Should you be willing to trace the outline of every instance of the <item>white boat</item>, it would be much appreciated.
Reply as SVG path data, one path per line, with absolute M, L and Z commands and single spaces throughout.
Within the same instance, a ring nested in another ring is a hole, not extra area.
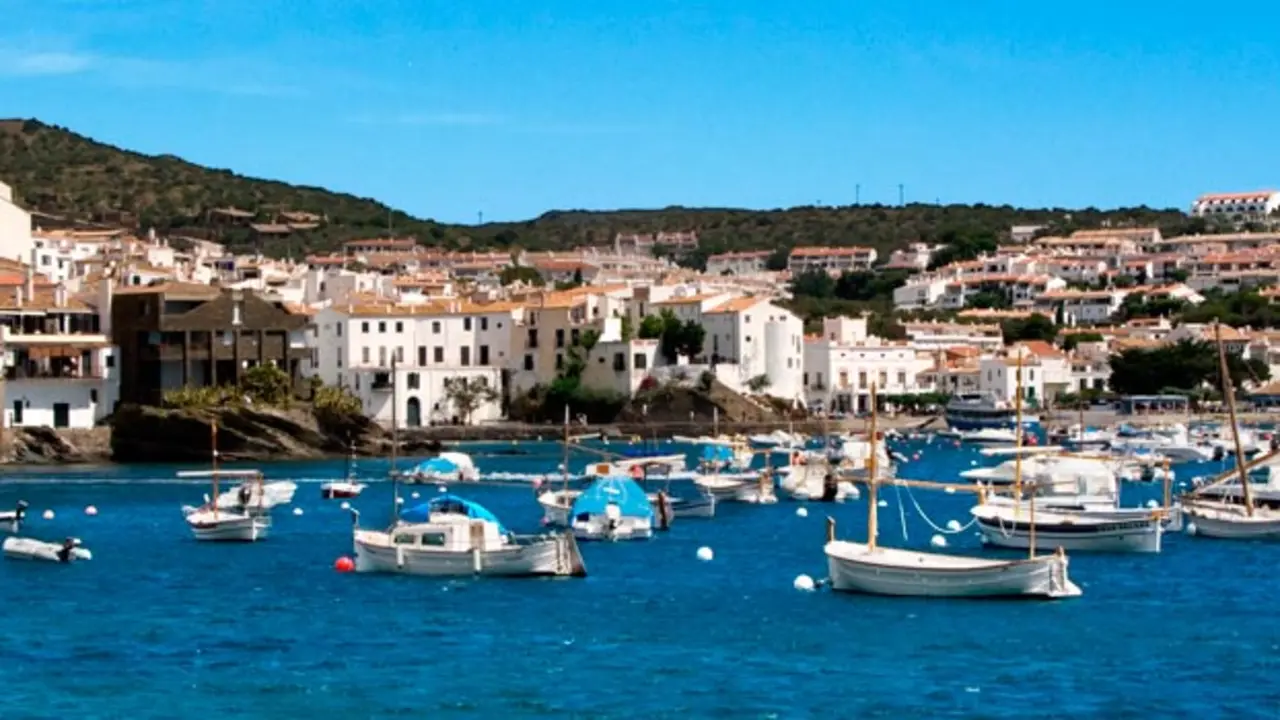
M 583 540 L 617 540 L 646 539 L 652 536 L 655 520 L 655 512 L 645 492 L 630 477 L 610 477 L 596 480 L 574 500 L 570 513 L 570 525 L 576 537 Z
M 1014 445 L 1018 443 L 1018 433 L 1012 429 L 1000 428 L 982 428 L 974 430 L 962 432 L 960 436 L 961 442 L 971 444 L 987 446 L 997 446 Z
M 19 500 L 16 505 L 13 511 L 0 512 L 0 526 L 7 526 L 9 532 L 16 533 L 20 531 L 29 505 L 25 500 Z
M 1071 551 L 1159 553 L 1164 530 L 1163 513 L 1158 510 L 1109 508 L 1080 511 L 1053 510 L 1035 511 L 1034 542 Z M 1025 503 L 1009 504 L 981 504 L 971 509 L 984 543 L 998 547 L 1021 549 L 1029 549 L 1031 545 L 1031 510 Z
M 259 512 L 269 511 L 276 507 L 291 504 L 298 487 L 293 481 L 254 481 L 255 477 L 261 474 L 255 470 L 245 471 L 221 471 L 222 477 L 243 477 L 247 480 L 235 488 L 222 493 L 218 499 L 218 509 L 223 510 Z
M 321 493 L 322 499 L 353 499 L 359 496 L 367 486 L 363 483 L 347 481 L 335 481 L 321 484 Z
M 687 457 L 682 454 L 668 455 L 620 459 L 606 462 L 594 462 L 587 465 L 582 472 L 583 478 L 588 480 L 600 478 L 622 476 L 634 477 L 638 474 L 652 473 L 659 476 L 672 477 L 687 471 Z
M 356 571 L 363 573 L 394 573 L 423 576 L 485 576 L 508 577 L 558 576 L 584 577 L 586 570 L 572 533 L 557 533 L 532 536 L 518 536 L 508 532 L 488 510 L 473 502 L 451 495 L 433 497 L 428 503 L 408 510 L 386 531 L 359 529 L 357 513 L 353 537 Z
M 188 514 L 185 518 L 196 540 L 215 542 L 253 542 L 266 539 L 271 525 L 270 515 L 204 508 Z
M 831 541 L 824 546 L 832 589 L 843 591 L 893 596 L 968 598 L 1039 598 L 1052 599 L 1078 596 L 1082 592 L 1068 577 L 1068 560 L 1064 553 L 1017 560 L 987 559 L 882 547 L 870 547 L 866 544 L 844 541 Z
M 804 436 L 781 430 L 776 430 L 770 433 L 749 436 L 748 440 L 752 446 L 760 448 L 804 448 Z
M 11 559 L 44 561 L 60 563 L 92 560 L 92 554 L 88 549 L 83 547 L 78 539 L 70 538 L 61 543 L 51 543 L 23 537 L 12 536 L 5 538 L 2 548 L 4 556 Z
M 1218 539 L 1259 540 L 1280 540 L 1280 511 L 1264 507 L 1254 507 L 1250 513 L 1249 506 L 1218 501 L 1183 499 L 1182 510 L 1189 529 L 1194 526 L 1194 535 Z
M 453 452 L 441 452 L 436 456 L 420 463 L 411 470 L 400 477 L 401 481 L 411 484 L 446 484 L 462 482 L 475 482 L 479 480 L 479 472 L 472 458 L 465 453 Z
M 1088 428 L 1077 424 L 1068 428 L 1065 432 L 1062 439 L 1063 444 L 1077 450 L 1090 449 L 1096 450 L 1109 447 L 1114 440 L 1114 436 L 1110 431 Z

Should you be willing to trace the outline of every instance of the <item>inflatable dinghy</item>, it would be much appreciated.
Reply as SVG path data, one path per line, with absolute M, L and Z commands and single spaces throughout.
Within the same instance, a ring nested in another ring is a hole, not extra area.
M 26 560 L 39 560 L 53 562 L 65 563 L 92 559 L 92 553 L 87 549 L 80 546 L 80 540 L 70 539 L 62 543 L 51 543 L 23 537 L 9 537 L 4 540 L 2 548 L 4 556 L 8 558 Z

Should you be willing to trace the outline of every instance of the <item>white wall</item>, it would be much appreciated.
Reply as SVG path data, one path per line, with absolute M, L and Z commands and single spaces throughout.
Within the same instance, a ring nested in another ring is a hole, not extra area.
M 0 182 L 0 257 L 29 263 L 34 243 L 31 233 L 31 218 L 29 213 L 14 204 L 12 190 L 8 185 Z

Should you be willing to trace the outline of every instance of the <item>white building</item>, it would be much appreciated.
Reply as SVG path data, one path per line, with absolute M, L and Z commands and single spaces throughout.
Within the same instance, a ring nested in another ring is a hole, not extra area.
M 22 286 L 4 288 L 0 293 L 0 350 L 3 360 L 3 427 L 91 428 L 113 411 L 119 396 L 119 378 L 115 350 L 109 339 L 109 307 L 97 308 L 68 296 L 64 285 L 37 284 L 30 269 Z
M 394 416 L 401 427 L 466 422 L 477 423 L 499 419 L 506 386 L 504 369 L 511 363 L 513 334 L 524 307 L 510 303 L 476 305 L 455 300 L 437 303 L 328 306 L 315 315 L 312 372 L 327 384 L 348 387 L 362 402 L 367 415 L 381 423 L 391 423 L 393 388 L 401 403 Z M 467 419 L 445 386 L 451 378 L 479 379 L 493 391 L 494 397 L 482 403 Z
M 16 204 L 11 187 L 0 181 L 0 257 L 26 262 L 30 257 L 34 243 L 31 231 L 32 226 L 30 214 Z
M 762 392 L 783 400 L 803 400 L 803 322 L 794 314 L 761 297 L 741 297 L 721 302 L 703 311 L 701 323 L 705 330 L 703 353 L 707 358 L 713 358 L 717 377 L 729 387 L 737 392 L 751 392 L 751 383 L 762 377 L 768 382 Z
M 1061 318 L 1063 324 L 1069 325 L 1109 323 L 1115 314 L 1120 310 L 1129 291 L 1118 289 L 1091 291 L 1059 289 L 1044 293 L 1034 299 L 1034 307 L 1051 319 Z
M 707 260 L 706 273 L 710 275 L 725 275 L 746 276 L 758 274 L 766 271 L 767 261 L 771 254 L 769 251 L 749 251 L 747 252 L 730 252 L 710 256 Z
M 890 258 L 884 269 L 888 270 L 897 269 L 913 271 L 922 271 L 926 270 L 934 254 L 942 247 L 938 245 L 930 245 L 926 243 L 912 243 L 907 248 L 895 250 L 891 253 Z
M 822 271 L 834 273 L 869 270 L 877 259 L 877 251 L 872 247 L 797 247 L 790 252 L 788 263 L 788 268 L 794 275 L 811 271 Z
M 1266 218 L 1280 209 L 1280 191 L 1269 190 L 1250 192 L 1206 194 L 1199 197 L 1192 206 L 1191 214 L 1200 217 L 1221 217 L 1227 219 L 1246 219 L 1253 220 Z
M 880 396 L 915 394 L 929 390 L 920 384 L 920 375 L 934 366 L 934 359 L 905 343 L 893 343 L 867 334 L 867 318 L 825 318 L 822 337 L 806 338 L 804 349 L 804 380 L 806 401 L 809 406 L 844 412 L 867 412 L 870 408 L 870 386 L 874 383 Z

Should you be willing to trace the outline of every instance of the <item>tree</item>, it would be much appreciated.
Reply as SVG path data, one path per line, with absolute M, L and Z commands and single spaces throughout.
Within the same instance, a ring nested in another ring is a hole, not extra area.
M 502 269 L 499 275 L 499 279 L 502 285 L 509 285 L 519 281 L 529 285 L 539 286 L 543 286 L 545 282 L 541 275 L 535 268 L 526 266 L 513 265 Z
M 966 308 L 988 309 L 1008 309 L 1011 305 L 1008 296 L 1003 292 L 995 290 L 982 290 L 967 298 L 965 305 Z
M 1216 389 L 1221 387 L 1217 351 L 1214 343 L 1185 341 L 1152 349 L 1137 349 L 1124 351 L 1110 358 L 1111 373 L 1110 384 L 1114 391 L 1123 395 L 1146 395 L 1173 392 L 1192 394 L 1205 386 Z M 1247 360 L 1236 354 L 1227 354 L 1227 362 L 1229 373 L 1235 386 L 1240 388 L 1244 382 L 1261 383 L 1270 378 L 1269 367 L 1253 358 Z
M 773 271 L 780 271 L 788 269 L 791 248 L 784 246 L 777 246 L 766 260 L 765 265 L 766 270 Z
M 835 296 L 836 282 L 827 272 L 819 270 L 810 270 L 795 276 L 791 283 L 791 291 L 793 295 L 817 298 L 830 298 Z
M 1065 334 L 1061 343 L 1063 350 L 1069 352 L 1074 350 L 1082 343 L 1102 342 L 1104 339 L 1103 335 L 1097 332 L 1075 332 L 1073 333 Z
M 702 353 L 706 332 L 704 327 L 691 320 L 685 322 L 680 328 L 676 341 L 676 351 L 692 359 Z
M 1012 319 L 1004 321 L 1001 325 L 1005 344 L 1012 344 L 1016 342 L 1038 340 L 1053 343 L 1059 331 L 1057 325 L 1046 316 L 1036 313 L 1024 319 Z
M 633 337 L 634 333 L 633 324 L 630 315 L 625 315 L 621 318 L 620 327 L 621 340 L 624 342 L 629 342 Z
M 751 378 L 746 384 L 747 388 L 753 393 L 760 394 L 771 385 L 771 380 L 765 373 Z
M 460 415 L 463 424 L 470 424 L 470 420 L 475 411 L 486 403 L 491 402 L 497 398 L 497 394 L 485 377 L 476 376 L 474 377 L 453 377 L 444 379 L 444 386 L 445 394 Z
M 662 317 L 650 315 L 643 318 L 640 325 L 638 337 L 642 339 L 657 339 L 661 337 L 664 330 L 665 324 Z
M 982 255 L 995 252 L 998 246 L 995 234 L 989 231 L 948 229 L 941 234 L 938 241 L 944 246 L 931 257 L 928 268 L 932 270 L 956 262 L 975 259 Z
M 254 403 L 280 407 L 287 407 L 293 395 L 292 383 L 288 374 L 270 362 L 252 367 L 246 371 L 240 381 L 240 391 Z

